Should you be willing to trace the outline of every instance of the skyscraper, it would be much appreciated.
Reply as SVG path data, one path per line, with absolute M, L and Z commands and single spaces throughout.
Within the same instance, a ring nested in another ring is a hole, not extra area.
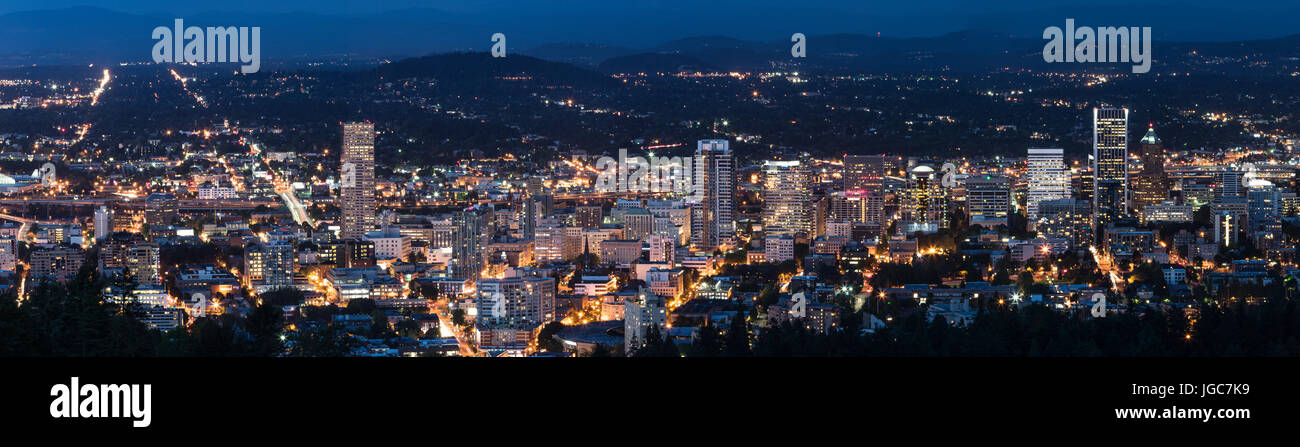
M 782 235 L 812 234 L 812 195 L 810 186 L 811 174 L 809 168 L 798 161 L 766 161 L 764 165 L 765 180 L 763 191 L 763 224 L 765 233 L 769 236 Z
M 906 234 L 917 232 L 932 233 L 939 229 L 947 227 L 947 217 L 948 191 L 941 184 L 940 178 L 930 166 L 921 165 L 912 169 L 908 181 L 908 186 L 903 197 L 902 221 L 899 225 L 899 229 Z
M 375 132 L 373 123 L 354 122 L 343 124 L 341 167 L 341 188 L 340 200 L 342 212 L 341 233 L 342 238 L 361 238 L 376 225 L 376 211 L 374 169 L 374 146 Z
M 493 211 L 487 206 L 478 205 L 453 214 L 453 257 L 452 274 L 457 277 L 476 280 L 480 277 L 485 264 L 485 255 L 492 236 Z
M 845 155 L 844 160 L 844 170 L 843 179 L 845 191 L 859 191 L 881 192 L 886 171 L 885 157 L 881 155 Z
M 691 241 L 693 246 L 706 249 L 729 243 L 735 234 L 735 204 L 734 199 L 736 184 L 733 168 L 733 159 L 726 139 L 699 140 L 693 167 L 694 171 L 693 182 Z
M 976 175 L 967 178 L 965 182 L 966 194 L 966 210 L 970 225 L 979 225 L 987 227 L 994 227 L 998 225 L 1006 225 L 1010 206 L 1011 181 L 1007 177 L 990 175 Z
M 831 219 L 843 219 L 853 222 L 865 222 L 867 219 L 867 206 L 864 193 L 858 192 L 840 191 L 842 192 L 836 192 L 829 197 L 829 214 Z
M 1094 219 L 1098 220 L 1094 228 L 1102 228 L 1127 214 L 1128 177 L 1127 164 L 1127 132 L 1128 110 L 1113 108 L 1094 108 L 1094 161 Z
M 1070 197 L 1070 175 L 1064 162 L 1063 149 L 1053 148 L 1049 149 L 1029 148 L 1026 174 L 1027 178 L 1027 220 L 1032 224 L 1040 218 L 1039 204 L 1044 201 L 1061 199 Z
M 1228 166 L 1224 166 L 1213 172 L 1214 185 L 1217 186 L 1214 193 L 1214 198 L 1218 200 L 1234 198 L 1241 198 L 1245 196 L 1246 188 L 1245 176 L 1243 171 L 1236 170 Z
M 538 263 L 555 262 L 566 260 L 570 254 L 565 252 L 564 247 L 564 233 L 565 227 L 557 224 L 549 223 L 542 223 L 535 228 L 534 235 L 534 253 L 535 259 Z
M 1167 175 L 1164 168 L 1164 151 L 1159 138 L 1154 131 L 1154 127 L 1150 129 L 1140 141 L 1140 155 L 1142 162 L 1141 173 L 1134 180 L 1134 186 L 1133 203 L 1135 208 L 1142 209 L 1149 205 L 1159 204 L 1168 199 L 1170 187 Z
M 103 240 L 113 233 L 113 211 L 106 206 L 101 206 L 95 210 L 93 223 L 96 242 Z
M 884 179 L 889 169 L 889 163 L 884 155 L 845 155 L 844 160 L 843 187 L 847 200 L 860 202 L 862 206 L 862 216 L 853 218 L 855 222 L 865 223 L 872 227 L 881 227 L 885 226 L 884 217 Z
M 1281 190 L 1270 182 L 1266 180 L 1256 178 L 1249 181 L 1246 193 L 1248 208 L 1248 229 L 1252 231 L 1267 231 L 1267 225 L 1271 223 L 1280 224 L 1281 208 Z
M 536 193 L 525 197 L 520 223 L 521 232 L 525 239 L 534 239 L 538 220 L 554 213 L 554 197 L 549 194 Z
M 1091 211 L 1093 206 L 1086 201 L 1069 198 L 1042 201 L 1038 205 L 1039 217 L 1034 229 L 1041 237 L 1067 239 L 1076 247 L 1093 240 Z

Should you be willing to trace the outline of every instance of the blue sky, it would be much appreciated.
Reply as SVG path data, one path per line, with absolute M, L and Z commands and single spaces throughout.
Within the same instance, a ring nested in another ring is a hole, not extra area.
M 1021 35 L 1039 34 L 1045 26 L 1061 26 L 1066 16 L 1100 25 L 1153 26 L 1157 39 L 1206 41 L 1268 38 L 1300 33 L 1294 22 L 1300 15 L 1300 1 L 1127 0 L 1014 0 L 992 1 L 952 0 L 907 1 L 853 0 L 553 0 L 531 1 L 505 0 L 232 0 L 208 1 L 145 0 L 0 0 L 0 14 L 39 9 L 56 9 L 90 4 L 119 12 L 160 16 L 185 16 L 214 11 L 256 14 L 303 12 L 333 15 L 369 15 L 410 8 L 427 8 L 446 12 L 451 20 L 516 24 L 526 21 L 550 23 L 563 32 L 545 39 L 574 36 L 567 40 L 624 45 L 640 45 L 689 36 L 718 34 L 747 39 L 763 39 L 794 30 L 811 34 L 846 33 L 875 34 L 897 37 L 923 37 L 970 29 L 998 31 Z

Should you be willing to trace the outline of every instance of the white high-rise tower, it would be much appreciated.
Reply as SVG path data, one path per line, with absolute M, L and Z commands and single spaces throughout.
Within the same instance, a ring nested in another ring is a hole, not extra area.
M 1026 217 L 1031 224 L 1040 218 L 1039 207 L 1040 202 L 1066 198 L 1070 198 L 1070 175 L 1064 160 L 1063 149 L 1053 148 L 1049 149 L 1037 148 L 1029 148 L 1026 173 L 1027 183 Z
M 342 211 L 341 236 L 345 238 L 361 238 L 376 226 L 376 208 L 374 170 L 374 148 L 375 132 L 373 123 L 354 122 L 343 124 L 341 170 L 340 207 Z
M 699 140 L 694 160 L 694 174 L 693 183 L 691 239 L 692 244 L 698 248 L 713 248 L 731 242 L 735 232 L 735 204 L 734 200 L 736 181 L 733 169 L 733 159 L 727 140 L 717 139 Z

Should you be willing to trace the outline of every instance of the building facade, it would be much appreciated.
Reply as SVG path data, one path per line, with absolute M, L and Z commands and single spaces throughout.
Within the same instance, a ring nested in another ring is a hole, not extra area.
M 1063 149 L 1047 148 L 1029 148 L 1026 173 L 1027 181 L 1026 212 L 1027 220 L 1031 223 L 1036 223 L 1041 216 L 1039 212 L 1039 204 L 1045 201 L 1062 199 L 1070 197 L 1070 176 L 1064 160 Z
M 343 124 L 341 167 L 340 207 L 342 211 L 341 236 L 345 238 L 362 238 L 376 226 L 376 206 L 374 172 L 374 148 L 375 132 L 374 123 L 352 122 Z
M 1093 163 L 1094 181 L 1093 196 L 1095 228 L 1102 228 L 1109 224 L 1126 216 L 1128 211 L 1128 204 L 1127 200 L 1129 192 L 1127 158 L 1127 137 L 1128 109 L 1110 108 L 1093 108 L 1094 126 Z
M 694 159 L 691 236 L 691 244 L 698 248 L 705 249 L 714 248 L 731 242 L 735 233 L 735 199 L 736 181 L 732 154 L 727 140 L 712 139 L 699 141 Z
M 768 235 L 809 235 L 813 233 L 811 175 L 807 166 L 798 161 L 767 161 L 763 166 L 765 176 L 763 192 L 763 208 L 762 212 L 764 232 Z

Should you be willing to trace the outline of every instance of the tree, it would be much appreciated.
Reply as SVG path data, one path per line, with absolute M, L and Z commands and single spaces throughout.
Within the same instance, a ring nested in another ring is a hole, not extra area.
M 597 343 L 591 350 L 585 353 L 585 357 L 598 358 L 606 358 L 613 357 L 613 351 L 610 347 L 603 344 Z
M 673 341 L 666 339 L 660 330 L 657 324 L 652 324 L 646 331 L 645 338 L 640 346 L 630 351 L 629 356 L 634 357 L 680 357 L 680 352 Z
M 464 328 L 469 325 L 465 317 L 467 315 L 463 309 L 458 308 L 453 310 L 451 316 L 451 321 L 456 327 Z
M 293 306 L 301 304 L 305 301 L 306 295 L 300 290 L 294 287 L 282 287 L 265 292 L 259 295 L 260 300 L 264 303 L 269 303 L 276 306 Z
M 763 288 L 756 301 L 759 305 L 766 306 L 770 306 L 777 303 L 779 296 L 779 290 L 774 283 L 770 283 Z
M 345 312 L 349 314 L 371 314 L 376 309 L 376 305 L 373 299 L 363 298 L 365 299 L 355 299 L 349 300 L 345 309 Z
M 584 253 L 575 257 L 572 261 L 581 270 L 586 269 L 590 267 L 599 265 L 600 261 L 599 256 L 593 253 L 585 252 Z
M 284 326 L 283 312 L 279 306 L 264 301 L 264 302 L 251 310 L 245 319 L 245 330 L 249 333 L 250 353 L 256 356 L 277 356 L 283 352 L 283 341 L 281 337 Z
M 706 321 L 704 326 L 699 329 L 696 338 L 692 343 L 688 356 L 698 356 L 705 357 L 716 356 L 722 353 L 722 343 L 719 332 L 710 322 Z
M 427 261 L 426 257 L 422 251 L 412 251 L 407 258 L 407 262 L 414 263 L 422 263 Z
M 415 320 L 408 317 L 400 320 L 393 326 L 397 336 L 412 338 L 418 338 L 422 336 L 422 330 L 420 324 Z
M 1033 273 L 1028 270 L 1022 270 L 1017 277 L 1016 284 L 1022 293 L 1028 293 L 1035 283 Z
M 389 338 L 394 335 L 386 313 L 378 309 L 374 309 L 371 314 L 371 318 L 370 335 L 377 338 Z
M 291 339 L 293 343 L 289 352 L 290 356 L 305 357 L 341 357 L 350 354 L 357 345 L 356 341 L 338 327 L 330 324 L 314 324 L 296 332 Z
M 428 300 L 437 300 L 441 293 L 437 286 L 431 283 L 421 283 L 413 281 L 416 285 L 417 283 L 416 291 L 417 289 L 422 297 Z
M 738 315 L 733 318 L 725 336 L 724 345 L 724 354 L 728 356 L 746 356 L 750 355 L 751 351 L 749 336 L 749 328 L 747 320 L 744 315 Z
M 564 350 L 561 342 L 553 337 L 565 326 L 558 322 L 553 321 L 548 323 L 538 332 L 537 346 L 540 351 L 547 352 L 561 352 Z

